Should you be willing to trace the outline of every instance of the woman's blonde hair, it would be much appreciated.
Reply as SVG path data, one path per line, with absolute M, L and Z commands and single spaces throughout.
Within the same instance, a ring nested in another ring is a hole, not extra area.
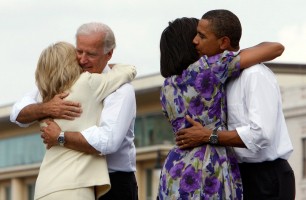
M 82 70 L 78 63 L 76 54 L 76 50 L 74 46 L 66 42 L 59 42 L 54 44 L 53 44 L 43 50 L 38 61 L 37 68 L 35 74 L 36 82 L 44 103 L 45 102 L 51 100 L 55 95 L 65 91 L 65 90 L 69 89 L 72 85 L 78 78 L 82 72 Z

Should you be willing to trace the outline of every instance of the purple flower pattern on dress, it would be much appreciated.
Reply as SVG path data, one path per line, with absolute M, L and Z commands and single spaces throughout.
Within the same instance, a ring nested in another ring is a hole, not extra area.
M 214 118 L 215 117 L 216 119 L 220 119 L 221 118 L 222 108 L 223 106 L 222 97 L 220 93 L 219 93 L 214 96 L 214 100 L 212 105 L 209 109 L 208 107 L 208 115 L 210 118 Z
M 234 156 L 229 156 L 229 161 L 232 173 L 233 179 L 235 180 L 240 179 L 240 173 L 237 160 Z
M 167 188 L 166 183 L 166 175 L 164 174 L 165 175 L 161 175 L 162 189 L 164 192 L 165 192 Z
M 177 111 L 178 113 L 182 113 L 185 109 L 184 101 L 182 97 L 180 95 L 177 99 L 176 98 L 174 103 L 177 105 Z
M 183 126 L 181 125 L 184 124 L 186 120 L 184 116 L 179 118 L 178 118 L 174 120 L 171 122 L 174 132 L 175 132 L 181 128 L 179 127 Z
M 182 172 L 183 167 L 184 169 L 185 164 L 184 162 L 180 162 L 178 163 L 169 170 L 169 173 L 173 179 L 177 179 L 176 178 L 181 176 Z
M 201 162 L 202 161 L 204 160 L 204 155 L 206 150 L 206 146 L 202 146 L 196 153 L 195 151 L 194 157 L 198 158 Z
M 204 192 L 210 196 L 211 196 L 218 192 L 220 188 L 221 183 L 219 179 L 217 177 L 211 176 L 213 177 L 208 177 L 205 179 Z
M 170 170 L 173 166 L 175 161 L 178 161 L 181 157 L 182 156 L 178 153 L 174 151 L 170 151 L 172 152 L 169 152 L 167 159 L 165 163 L 165 168 L 167 171 L 171 171 Z
M 200 97 L 196 97 L 196 98 L 191 99 L 189 106 L 189 112 L 191 115 L 192 116 L 196 116 L 202 113 L 204 109 L 204 106 L 202 102 Z
M 161 89 L 161 102 L 163 111 L 170 122 L 173 128 L 174 133 L 183 128 L 191 126 L 185 119 L 186 114 L 190 115 L 193 119 L 206 126 L 213 127 L 220 126 L 224 128 L 224 122 L 226 122 L 226 98 L 224 82 L 230 77 L 239 75 L 240 71 L 239 57 L 237 53 L 225 51 L 224 53 L 209 58 L 205 56 L 201 57 L 198 61 L 192 64 L 179 76 L 176 75 L 165 79 L 164 84 Z M 158 195 L 160 199 L 182 199 L 191 200 L 205 199 L 209 200 L 214 199 L 233 199 L 238 200 L 242 199 L 242 185 L 236 159 L 229 152 L 225 147 L 206 145 L 186 150 L 180 150 L 175 146 L 169 153 L 165 161 L 164 166 L 161 172 L 161 177 Z
M 215 88 L 216 83 L 218 83 L 218 80 L 212 72 L 211 70 L 207 69 L 206 69 L 199 73 L 195 80 L 195 88 L 201 95 L 201 97 L 203 97 L 207 100 L 211 100 L 211 99 L 213 96 Z
M 185 170 L 182 175 L 182 179 L 180 181 L 180 188 L 182 192 L 190 193 L 195 191 L 196 190 L 200 188 L 201 172 L 201 171 L 196 172 L 194 167 L 191 165 L 189 165 Z

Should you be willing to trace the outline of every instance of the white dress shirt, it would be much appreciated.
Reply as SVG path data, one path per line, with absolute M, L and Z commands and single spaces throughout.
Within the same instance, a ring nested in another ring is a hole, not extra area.
M 133 86 L 127 83 L 123 85 L 113 93 L 106 97 L 104 101 L 104 105 L 100 120 L 100 127 L 95 126 L 87 129 L 81 132 L 90 145 L 94 147 L 96 150 L 101 152 L 101 154 L 106 155 L 109 172 L 119 171 L 123 171 L 127 172 L 136 171 L 136 149 L 134 143 L 134 127 L 136 115 L 136 107 L 135 92 Z M 110 70 L 107 66 L 103 72 Z
M 104 105 L 101 115 L 99 127 L 95 126 L 87 129 L 81 132 L 89 144 L 106 156 L 109 172 L 122 171 L 129 172 L 136 171 L 136 149 L 134 143 L 134 126 L 136 115 L 136 107 L 135 92 L 133 86 L 127 82 L 114 92 L 105 98 L 103 103 Z M 30 104 L 37 103 L 38 101 L 39 92 L 37 88 L 28 93 L 19 101 L 15 103 L 11 111 L 10 120 L 22 127 L 26 127 L 31 124 L 22 124 L 16 121 L 19 113 L 23 108 Z M 111 69 L 107 66 L 106 66 L 102 73 L 104 73 Z
M 236 129 L 240 137 L 246 146 L 248 148 L 234 148 L 239 162 L 248 162 L 252 163 L 256 162 L 271 161 L 279 158 L 288 159 L 293 150 L 292 144 L 290 140 L 282 108 L 281 93 L 276 79 L 273 73 L 269 68 L 262 64 L 257 64 L 247 69 L 243 70 L 239 78 L 231 80 L 227 85 L 228 124 L 228 129 L 232 130 Z

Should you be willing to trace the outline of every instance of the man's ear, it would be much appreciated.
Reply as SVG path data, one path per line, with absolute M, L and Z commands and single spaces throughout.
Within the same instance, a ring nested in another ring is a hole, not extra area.
M 110 50 L 107 54 L 108 61 L 112 58 L 113 50 L 114 49 Z
M 232 49 L 231 45 L 230 38 L 226 36 L 225 36 L 221 38 L 220 39 L 220 49 L 225 50 L 227 50 Z

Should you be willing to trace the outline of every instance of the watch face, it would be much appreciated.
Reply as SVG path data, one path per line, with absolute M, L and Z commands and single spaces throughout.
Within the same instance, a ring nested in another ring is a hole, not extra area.
M 65 142 L 65 140 L 63 136 L 59 136 L 58 139 L 58 143 L 60 144 L 64 144 Z
M 59 143 L 63 143 L 64 142 L 64 138 L 63 137 L 59 137 L 58 140 Z
M 213 144 L 217 144 L 218 142 L 218 136 L 216 135 L 211 135 L 209 139 L 210 143 Z

